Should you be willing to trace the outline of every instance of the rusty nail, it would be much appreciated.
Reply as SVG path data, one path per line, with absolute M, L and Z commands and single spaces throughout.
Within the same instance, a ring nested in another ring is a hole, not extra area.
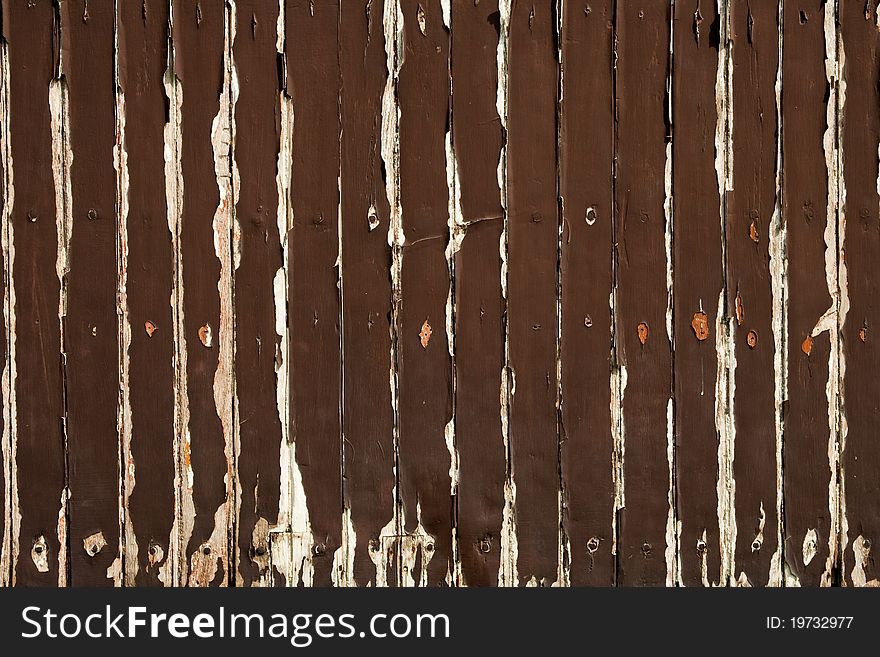
M 154 333 L 157 329 L 157 326 L 153 322 L 148 320 L 144 324 L 145 330 L 149 337 L 152 337 Z
M 426 349 L 429 343 L 432 333 L 432 328 L 427 319 L 426 319 L 421 328 L 419 335 L 421 346 Z
M 643 346 L 647 341 L 649 334 L 649 329 L 648 324 L 644 322 L 640 322 L 637 327 L 639 341 L 640 341 Z
M 813 340 L 812 336 L 808 335 L 803 341 L 801 347 L 802 350 L 805 355 L 810 356 L 811 354 L 813 344 Z
M 747 343 L 750 348 L 753 349 L 757 346 L 758 338 L 756 331 L 750 330 L 747 335 Z
M 694 313 L 692 320 L 692 328 L 697 339 L 700 341 L 706 340 L 709 334 L 708 321 L 706 313 L 701 311 Z
M 759 239 L 757 223 L 753 219 L 749 227 L 749 237 L 754 243 L 758 243 Z

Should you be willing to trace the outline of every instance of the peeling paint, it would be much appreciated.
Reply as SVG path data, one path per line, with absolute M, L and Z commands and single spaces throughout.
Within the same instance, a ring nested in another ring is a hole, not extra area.
M 36 539 L 35 538 L 31 551 L 31 558 L 38 572 L 44 573 L 49 571 L 49 554 L 48 545 L 45 536 L 41 535 Z
M 108 578 L 112 578 L 116 586 L 134 586 L 139 567 L 137 541 L 129 508 L 129 501 L 135 487 L 135 465 L 131 451 L 132 429 L 132 411 L 129 388 L 131 331 L 127 296 L 129 243 L 128 234 L 129 204 L 129 174 L 125 135 L 126 119 L 125 94 L 116 83 L 116 141 L 114 147 L 114 166 L 117 178 L 117 300 L 119 367 L 117 414 L 117 429 L 120 439 L 119 471 L 122 475 L 119 505 L 119 564 L 113 564 L 108 572 Z M 118 24 L 114 31 L 116 41 L 115 76 L 119 81 L 118 60 Z M 157 327 L 149 321 L 144 324 L 147 333 L 151 338 Z
M 504 366 L 501 372 L 500 399 L 500 416 L 505 456 L 506 474 L 504 488 L 504 502 L 500 543 L 500 561 L 498 579 L 498 586 L 514 587 L 518 585 L 517 561 L 518 551 L 516 525 L 516 486 L 512 472 L 509 427 L 510 408 L 515 391 L 515 374 L 510 367 L 509 325 L 506 316 L 506 307 L 508 295 L 508 242 L 509 228 L 507 166 L 508 86 L 509 82 L 508 59 L 511 12 L 511 0 L 499 0 L 498 5 L 499 32 L 496 53 L 497 82 L 496 95 L 496 108 L 502 128 L 503 137 L 497 168 L 497 179 L 503 216 L 502 232 L 499 241 L 499 251 L 501 262 L 501 292 L 504 305 Z
M 187 345 L 183 304 L 184 287 L 181 233 L 182 229 L 184 184 L 181 167 L 182 155 L 182 117 L 183 87 L 174 70 L 175 54 L 174 43 L 169 41 L 169 62 L 164 81 L 165 92 L 168 103 L 168 118 L 163 131 L 164 143 L 166 218 L 171 236 L 174 258 L 173 287 L 169 302 L 172 310 L 174 343 L 174 437 L 173 452 L 175 464 L 174 485 L 175 492 L 174 517 L 168 543 L 168 557 L 159 567 L 158 578 L 166 587 L 179 586 L 186 582 L 187 572 L 185 553 L 194 526 L 193 475 L 189 457 L 190 442 L 187 374 Z M 171 8 L 169 18 L 172 29 L 174 25 L 173 8 Z
M 273 282 L 275 329 L 279 341 L 275 361 L 276 389 L 276 405 L 281 431 L 281 438 L 279 447 L 280 475 L 279 512 L 277 524 L 270 529 L 269 543 L 271 563 L 266 581 L 261 576 L 260 585 L 272 584 L 275 569 L 285 576 L 285 583 L 289 585 L 293 579 L 292 550 L 275 550 L 280 543 L 282 533 L 290 534 L 293 514 L 291 465 L 295 463 L 294 448 L 290 434 L 290 342 L 288 324 L 288 287 L 290 259 L 288 237 L 293 221 L 293 213 L 291 201 L 291 176 L 293 157 L 294 108 L 292 99 L 284 88 L 279 93 L 279 146 L 276 171 L 276 184 L 278 201 L 276 218 L 283 258 L 281 267 L 276 271 Z M 285 0 L 279 0 L 279 12 L 276 25 L 276 50 L 282 57 L 285 51 Z
M 840 334 L 849 306 L 846 290 L 846 270 L 842 252 L 843 236 L 843 203 L 845 199 L 842 176 L 842 156 L 838 131 L 845 101 L 845 83 L 841 78 L 845 60 L 842 43 L 838 41 L 836 17 L 836 1 L 824 5 L 825 62 L 826 76 L 829 86 L 829 96 L 827 104 L 827 128 L 823 139 L 828 179 L 827 217 L 824 237 L 826 245 L 825 258 L 826 281 L 832 302 L 830 308 L 819 321 L 813 331 L 813 337 L 828 329 L 831 346 L 829 358 L 829 373 L 826 388 L 829 429 L 828 454 L 830 474 L 829 485 L 829 504 L 830 526 L 828 547 L 829 553 L 821 580 L 822 586 L 830 586 L 839 556 L 841 538 L 840 527 L 841 500 L 840 453 L 846 429 L 842 399 L 843 395 L 842 379 L 845 369 L 843 351 L 840 341 Z
M 60 342 L 58 346 L 61 355 L 62 369 L 66 366 L 65 337 L 65 321 L 67 309 L 67 276 L 70 264 L 69 248 L 73 227 L 71 179 L 68 174 L 73 160 L 69 131 L 70 122 L 67 83 L 63 76 L 50 81 L 49 92 L 49 102 L 51 121 L 52 153 L 52 168 L 55 193 L 57 244 L 56 269 L 60 289 L 58 315 Z M 67 522 L 69 490 L 65 487 L 62 491 L 56 532 L 60 546 L 58 556 L 58 586 L 67 586 Z M 67 451 L 67 427 L 66 417 L 61 419 L 65 455 Z
M 4 279 L 3 311 L 7 349 L 7 353 L 2 372 L 3 425 L 2 438 L 2 450 L 5 485 L 5 497 L 2 547 L 0 551 L 0 586 L 10 586 L 15 584 L 15 572 L 19 556 L 21 515 L 19 504 L 19 485 L 16 464 L 17 447 L 16 358 L 16 305 L 14 275 L 15 248 L 12 212 L 15 201 L 14 170 L 10 138 L 10 70 L 8 45 L 4 39 L 0 39 L 0 158 L 3 175 L 0 179 L 0 195 L 3 199 L 0 240 L 5 268 Z
M 775 421 L 777 550 L 771 560 L 768 585 L 773 586 L 789 585 L 789 571 L 784 556 L 784 499 L 782 491 L 783 481 L 782 465 L 784 430 L 783 411 L 784 403 L 788 398 L 788 314 L 787 229 L 782 213 L 782 81 L 783 37 L 781 28 L 778 34 L 778 53 L 775 89 L 777 126 L 775 180 L 775 202 L 771 225 L 771 232 L 768 248 L 770 259 L 770 273 L 772 293 L 772 328 L 774 339 L 774 415 Z M 778 0 L 777 23 L 782 26 L 783 0 Z
M 718 451 L 717 514 L 719 530 L 720 575 L 718 585 L 735 585 L 735 561 L 737 533 L 734 470 L 736 426 L 734 412 L 736 393 L 736 351 L 734 321 L 741 325 L 743 316 L 742 301 L 738 290 L 736 298 L 736 317 L 729 317 L 726 301 L 726 288 L 719 293 L 716 317 L 716 336 L 715 347 L 717 356 L 715 394 L 715 426 L 719 441 Z M 716 110 L 715 151 L 715 165 L 719 204 L 719 223 L 724 271 L 727 281 L 727 198 L 733 187 L 734 152 L 733 147 L 733 43 L 731 39 L 731 11 L 729 2 L 723 0 L 718 4 L 720 31 L 715 90 Z M 757 343 L 757 335 L 750 331 L 754 338 L 751 342 Z
M 803 542 L 802 550 L 803 560 L 803 564 L 805 567 L 809 565 L 817 553 L 818 545 L 818 534 L 816 528 L 811 528 L 806 533 Z
M 390 209 L 388 243 L 392 250 L 392 259 L 390 275 L 392 286 L 392 320 L 389 328 L 391 341 L 389 377 L 394 423 L 393 434 L 395 475 L 393 519 L 388 523 L 394 527 L 390 532 L 387 524 L 380 532 L 379 539 L 380 545 L 370 555 L 377 568 L 376 586 L 388 585 L 387 571 L 397 540 L 403 533 L 403 512 L 398 483 L 399 464 L 398 374 L 398 333 L 401 292 L 401 276 L 403 252 L 405 241 L 400 193 L 400 109 L 397 97 L 398 80 L 404 57 L 404 19 L 399 0 L 394 0 L 385 4 L 383 10 L 383 24 L 385 40 L 387 79 L 382 99 L 381 142 L 381 154 L 385 167 L 385 180 L 386 194 Z M 401 564 L 398 563 L 397 576 L 401 584 Z
M 873 578 L 867 581 L 866 569 L 873 561 L 870 556 L 871 546 L 871 542 L 860 535 L 853 542 L 853 550 L 855 561 L 851 574 L 851 579 L 855 587 L 880 587 L 880 580 Z
M 99 531 L 88 536 L 83 539 L 83 549 L 89 557 L 93 557 L 100 553 L 103 548 L 107 546 L 107 542 L 103 534 L 103 532 Z

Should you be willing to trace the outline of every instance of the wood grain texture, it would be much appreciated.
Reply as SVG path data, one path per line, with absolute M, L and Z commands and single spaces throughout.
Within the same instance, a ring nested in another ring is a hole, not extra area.
M 784 349 L 784 337 L 776 332 L 775 304 L 782 304 L 779 279 L 774 287 L 774 268 L 780 265 L 778 253 L 774 261 L 773 243 L 780 243 L 777 184 L 777 150 L 781 133 L 775 91 L 779 61 L 778 7 L 773 3 L 755 4 L 736 0 L 730 4 L 730 37 L 732 45 L 732 164 L 730 172 L 734 188 L 727 194 L 726 233 L 727 265 L 727 312 L 733 323 L 736 364 L 732 413 L 736 436 L 733 476 L 737 483 L 734 516 L 737 533 L 731 574 L 738 582 L 758 586 L 780 584 L 779 539 L 781 524 L 777 502 L 777 418 L 776 397 L 784 391 L 776 389 L 776 357 Z
M 72 220 L 66 281 L 67 309 L 64 324 L 66 415 L 70 500 L 69 514 L 71 585 L 78 586 L 113 585 L 106 572 L 119 552 L 117 401 L 118 381 L 108 374 L 118 370 L 118 345 L 116 299 L 116 173 L 112 162 L 115 137 L 114 51 L 114 13 L 112 5 L 90 6 L 78 1 L 63 6 L 61 29 L 67 35 L 62 70 L 69 90 L 70 146 L 76 157 L 65 166 L 72 193 Z
M 288 354 L 281 352 L 281 337 L 276 333 L 275 274 L 284 265 L 277 215 L 279 202 L 276 181 L 281 124 L 278 90 L 284 81 L 279 79 L 276 44 L 279 7 L 270 3 L 242 0 L 236 3 L 237 30 L 233 50 L 240 91 L 235 106 L 235 159 L 240 177 L 240 193 L 236 200 L 236 220 L 240 232 L 239 257 L 235 278 L 236 349 L 235 364 L 240 450 L 236 465 L 240 489 L 240 513 L 236 537 L 241 584 L 266 583 L 269 573 L 269 529 L 278 523 L 281 479 L 279 451 L 283 435 L 276 396 L 276 369 L 287 366 Z
M 877 458 L 872 437 L 877 424 L 880 389 L 876 376 L 879 364 L 874 329 L 880 322 L 877 304 L 879 281 L 875 272 L 880 246 L 878 171 L 878 135 L 880 131 L 880 97 L 877 86 L 880 69 L 877 3 L 841 0 L 839 7 L 841 51 L 845 53 L 843 75 L 846 91 L 840 140 L 842 153 L 842 174 L 846 192 L 843 210 L 846 221 L 845 234 L 839 236 L 844 249 L 850 308 L 841 337 L 845 354 L 844 394 L 846 418 L 846 430 L 841 469 L 842 503 L 842 580 L 849 585 L 876 585 L 878 580 L 872 552 L 880 530 L 878 510 Z
M 670 488 L 667 415 L 672 392 L 672 346 L 665 322 L 668 304 L 666 240 L 665 183 L 669 131 L 666 92 L 669 69 L 670 7 L 659 2 L 643 7 L 628 1 L 618 2 L 616 22 L 617 69 L 616 86 L 615 256 L 617 263 L 616 336 L 617 360 L 626 370 L 626 384 L 621 396 L 625 450 L 623 469 L 625 502 L 618 524 L 618 583 L 623 586 L 664 584 L 673 573 L 666 560 L 667 542 L 676 540 L 666 532 L 670 517 L 674 518 Z
M 401 580 L 404 584 L 441 585 L 452 570 L 452 504 L 450 475 L 451 455 L 446 443 L 446 425 L 452 418 L 452 374 L 446 323 L 446 307 L 450 286 L 450 276 L 445 253 L 448 239 L 448 198 L 445 145 L 448 120 L 449 39 L 439 2 L 424 3 L 402 0 L 403 32 L 399 84 L 400 194 L 402 238 L 399 261 L 399 307 L 396 326 L 398 367 L 399 469 L 399 491 L 402 508 Z
M 217 585 L 228 583 L 227 508 L 229 492 L 225 480 L 228 470 L 223 419 L 231 414 L 229 399 L 217 404 L 214 391 L 225 337 L 220 335 L 221 315 L 229 309 L 222 306 L 220 284 L 225 260 L 228 267 L 229 252 L 223 249 L 215 224 L 215 215 L 222 201 L 215 161 L 223 152 L 215 153 L 216 119 L 231 110 L 219 102 L 224 86 L 225 4 L 220 0 L 197 3 L 174 2 L 172 32 L 175 51 L 174 70 L 183 91 L 181 118 L 181 166 L 184 185 L 180 236 L 182 296 L 188 423 L 184 429 L 184 467 L 187 474 L 182 485 L 190 490 L 194 514 L 190 537 L 184 537 L 185 571 L 189 573 L 188 582 L 197 585 Z M 215 243 L 222 248 L 218 254 Z
M 314 585 L 330 586 L 334 552 L 341 543 L 342 491 L 340 393 L 340 294 L 337 267 L 339 255 L 339 123 L 338 119 L 339 73 L 337 40 L 338 2 L 317 3 L 291 1 L 286 6 L 288 85 L 293 102 L 294 120 L 293 132 L 292 207 L 293 220 L 290 235 L 289 325 L 291 345 L 291 438 L 296 446 L 296 464 L 301 473 L 313 544 Z
M 673 28 L 672 111 L 673 146 L 672 151 L 672 253 L 675 270 L 673 292 L 675 467 L 680 565 L 679 580 L 686 586 L 721 584 L 726 579 L 726 499 L 728 495 L 722 462 L 727 439 L 724 428 L 716 425 L 716 412 L 726 399 L 716 386 L 728 376 L 718 357 L 727 350 L 727 328 L 724 316 L 722 240 L 722 208 L 719 187 L 725 189 L 725 88 L 717 88 L 718 73 L 726 70 L 726 14 L 711 2 L 700 2 L 694 12 L 690 7 L 676 3 Z
M 168 58 L 168 6 L 156 5 L 144 18 L 142 10 L 132 3 L 123 3 L 118 14 L 118 86 L 124 101 L 124 147 L 128 185 L 126 196 L 127 216 L 122 218 L 127 235 L 125 300 L 131 341 L 123 357 L 128 359 L 128 404 L 130 416 L 130 444 L 128 468 L 133 466 L 135 474 L 126 498 L 126 561 L 126 585 L 160 585 L 159 568 L 167 566 L 174 516 L 175 349 L 173 308 L 174 262 L 171 234 L 166 215 L 165 170 L 163 147 L 165 123 L 165 93 L 163 84 Z M 129 580 L 132 571 L 136 581 Z
M 340 9 L 341 120 L 344 126 L 341 141 L 341 170 L 343 337 L 343 364 L 344 506 L 355 538 L 348 547 L 349 581 L 359 586 L 377 583 L 377 563 L 384 563 L 385 528 L 395 523 L 395 474 L 394 415 L 389 377 L 391 366 L 391 249 L 389 243 L 390 206 L 385 191 L 386 172 L 382 158 L 382 99 L 388 76 L 383 25 L 383 2 L 372 2 L 367 9 L 344 2 Z
M 4 25 L 9 47 L 11 154 L 14 165 L 14 199 L 11 218 L 15 229 L 15 258 L 11 266 L 16 296 L 15 312 L 17 329 L 14 387 L 17 399 L 15 441 L 11 454 L 18 481 L 17 495 L 11 501 L 10 513 L 18 517 L 12 538 L 17 544 L 17 554 L 13 553 L 13 583 L 25 586 L 54 586 L 67 584 L 66 489 L 66 464 L 60 323 L 59 318 L 60 283 L 56 270 L 58 247 L 51 119 L 48 95 L 58 58 L 56 17 L 50 0 L 28 6 L 24 3 L 4 4 L 9 25 Z
M 612 586 L 615 577 L 614 530 L 612 525 L 614 497 L 611 392 L 612 315 L 609 301 L 613 284 L 612 258 L 614 126 L 613 81 L 613 2 L 591 3 L 589 13 L 575 3 L 565 3 L 562 18 L 561 62 L 562 74 L 559 133 L 560 163 L 559 179 L 562 215 L 561 252 L 561 350 L 563 402 L 562 406 L 561 449 L 564 498 L 564 522 L 570 562 L 570 584 Z
M 498 386 L 505 360 L 504 300 L 502 294 L 500 251 L 504 217 L 497 171 L 502 143 L 502 130 L 496 102 L 498 84 L 497 58 L 500 24 L 498 3 L 458 0 L 452 4 L 450 74 L 452 81 L 452 150 L 454 154 L 460 207 L 460 223 L 464 226 L 454 258 L 455 433 L 459 472 L 456 523 L 463 584 L 470 586 L 488 586 L 497 584 L 500 570 L 506 460 Z
M 826 59 L 825 11 L 834 12 L 834 3 L 816 2 L 786 3 L 783 18 L 784 39 L 782 77 L 783 137 L 783 215 L 786 227 L 788 263 L 788 404 L 785 414 L 784 473 L 786 563 L 802 585 L 818 585 L 831 579 L 837 556 L 829 551 L 835 524 L 830 516 L 829 498 L 834 466 L 830 461 L 829 401 L 826 389 L 833 374 L 828 369 L 834 339 L 818 320 L 834 305 L 825 277 L 826 230 L 830 230 L 833 244 L 836 217 L 829 213 L 829 173 L 823 141 L 828 124 L 829 85 L 825 79 Z

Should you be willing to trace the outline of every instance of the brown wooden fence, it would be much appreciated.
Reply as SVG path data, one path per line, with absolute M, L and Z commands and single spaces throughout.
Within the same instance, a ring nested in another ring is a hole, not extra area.
M 880 205 L 878 172 L 880 16 L 872 0 L 3 0 L 0 52 L 0 149 L 3 277 L 2 584 L 55 585 L 878 585 L 872 542 L 880 539 Z

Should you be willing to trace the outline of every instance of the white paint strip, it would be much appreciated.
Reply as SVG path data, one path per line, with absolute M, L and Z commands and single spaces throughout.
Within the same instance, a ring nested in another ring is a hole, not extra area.
M 118 22 L 114 24 L 115 56 L 114 62 L 116 105 L 116 136 L 113 157 L 117 180 L 117 294 L 119 384 L 117 411 L 117 429 L 120 439 L 119 471 L 122 475 L 119 505 L 119 554 L 106 575 L 118 586 L 134 586 L 139 569 L 138 556 L 138 546 L 129 507 L 129 501 L 136 485 L 135 464 L 131 451 L 132 427 L 132 412 L 129 392 L 131 329 L 127 296 L 129 247 L 128 230 L 129 204 L 129 180 L 128 157 L 125 140 L 126 116 L 125 94 L 119 85 L 119 28 Z M 118 16 L 118 0 L 115 2 Z
M 783 414 L 784 403 L 788 398 L 788 317 L 787 228 L 782 215 L 782 82 L 783 36 L 781 27 L 783 15 L 783 0 L 779 0 L 777 13 L 778 31 L 778 53 L 775 92 L 777 130 L 775 176 L 775 202 L 768 247 L 770 259 L 769 265 L 772 291 L 772 329 L 774 340 L 774 406 L 776 449 L 776 493 L 777 549 L 771 560 L 768 584 L 772 586 L 794 585 L 794 580 L 789 580 L 790 567 L 785 563 L 784 540 L 784 507 L 782 462 L 784 433 Z
M 400 193 L 400 109 L 397 99 L 398 80 L 404 57 L 404 19 L 399 0 L 385 2 L 383 9 L 383 25 L 385 41 L 387 78 L 382 100 L 381 156 L 385 166 L 386 180 L 386 194 L 390 209 L 388 241 L 392 251 L 392 259 L 390 275 L 392 283 L 392 320 L 389 328 L 391 343 L 389 377 L 394 423 L 393 435 L 395 472 L 393 519 L 380 531 L 379 538 L 380 545 L 370 553 L 377 568 L 376 586 L 387 586 L 388 568 L 397 543 L 395 538 L 403 535 L 404 510 L 400 500 L 398 479 L 399 473 L 398 376 L 397 372 L 398 346 L 397 328 L 399 324 L 403 247 L 405 240 L 403 229 Z M 398 584 L 403 584 L 403 545 L 399 545 L 397 570 Z
M 836 392 L 834 409 L 829 408 L 829 418 L 832 422 L 832 429 L 836 432 L 837 442 L 836 448 L 838 495 L 834 516 L 840 521 L 837 529 L 838 543 L 838 555 L 841 571 L 845 572 L 846 565 L 845 560 L 849 528 L 846 510 L 845 465 L 843 458 L 848 430 L 845 399 L 845 382 L 846 366 L 845 351 L 842 336 L 850 306 L 848 291 L 848 274 L 845 256 L 846 218 L 846 187 L 843 167 L 844 157 L 843 130 L 845 118 L 846 89 L 845 68 L 846 63 L 844 45 L 840 33 L 836 32 L 838 93 L 834 120 L 837 147 L 836 162 L 837 189 L 836 246 L 837 321 L 835 329 L 836 343 Z M 835 20 L 835 30 L 839 29 Z
M 235 34 L 235 4 L 233 0 L 227 0 L 224 16 L 224 75 L 223 86 L 219 99 L 219 110 L 212 123 L 211 140 L 214 157 L 214 168 L 219 194 L 219 204 L 213 219 L 214 242 L 215 254 L 220 263 L 220 274 L 218 282 L 219 305 L 218 360 L 213 383 L 213 393 L 216 411 L 222 425 L 227 471 L 224 477 L 227 495 L 214 514 L 214 527 L 208 540 L 202 543 L 190 557 L 189 586 L 208 586 L 215 578 L 218 566 L 222 569 L 221 586 L 226 585 L 231 572 L 230 568 L 234 560 L 229 553 L 228 535 L 235 522 L 237 491 L 237 480 L 235 468 L 237 430 L 233 427 L 236 403 L 234 385 L 233 289 L 234 249 L 233 244 L 234 208 L 238 179 L 235 163 L 231 155 L 234 145 L 234 127 L 232 119 L 238 94 L 237 82 L 231 47 Z
M 3 175 L 0 179 L 0 190 L 3 200 L 0 239 L 6 275 L 3 300 L 3 308 L 8 354 L 3 366 L 2 382 L 3 416 L 2 448 L 4 475 L 6 484 L 3 527 L 3 540 L 0 552 L 0 586 L 11 586 L 15 584 L 15 573 L 19 554 L 21 517 L 19 503 L 19 484 L 16 463 L 17 443 L 16 356 L 16 326 L 14 274 L 15 251 L 12 212 L 15 200 L 14 171 L 11 145 L 10 78 L 9 49 L 5 40 L 0 39 L 0 157 Z
M 515 391 L 515 373 L 509 366 L 509 328 L 505 314 L 505 364 L 501 372 L 500 399 L 500 415 L 507 473 L 504 488 L 504 503 L 500 544 L 500 562 L 498 580 L 498 586 L 518 586 L 517 558 L 518 552 L 516 525 L 516 488 L 510 458 L 510 444 L 509 425 L 510 409 Z M 497 77 L 496 108 L 505 136 L 508 128 L 508 86 L 509 82 L 508 63 L 509 38 L 512 7 L 511 0 L 499 0 L 499 39 L 496 51 Z M 499 244 L 501 263 L 501 293 L 506 307 L 508 287 L 508 242 L 509 226 L 507 172 L 507 142 L 505 138 L 502 144 L 497 171 L 497 177 L 503 214 L 503 226 Z
M 288 323 L 288 287 L 290 258 L 288 237 L 293 221 L 291 174 L 293 158 L 294 107 L 292 99 L 283 88 L 279 93 L 280 128 L 276 175 L 276 183 L 278 202 L 276 218 L 283 258 L 282 265 L 275 273 L 273 284 L 275 331 L 279 339 L 275 363 L 276 385 L 276 404 L 281 430 L 281 439 L 279 447 L 280 477 L 279 515 L 277 525 L 271 529 L 269 538 L 271 568 L 266 581 L 261 579 L 260 585 L 274 584 L 274 570 L 285 576 L 285 583 L 291 586 L 294 571 L 292 551 L 288 542 L 282 540 L 282 535 L 288 535 L 291 530 L 294 512 L 291 466 L 295 463 L 294 447 L 290 434 L 290 346 Z M 285 51 L 285 0 L 279 0 L 279 11 L 276 27 L 276 51 L 283 56 Z M 277 549 L 283 544 L 288 550 Z
M 167 587 L 183 585 L 187 580 L 186 547 L 192 534 L 194 524 L 193 475 L 190 459 L 190 445 L 187 369 L 187 350 L 183 302 L 184 288 L 181 233 L 182 229 L 184 183 L 182 173 L 182 117 L 183 87 L 174 70 L 175 51 L 174 42 L 169 42 L 169 65 L 165 75 L 164 85 L 169 109 L 169 117 L 163 131 L 164 143 L 166 213 L 174 257 L 174 287 L 169 299 L 174 325 L 174 438 L 173 453 L 176 466 L 174 481 L 175 492 L 174 517 L 165 561 L 157 560 L 159 580 Z M 169 8 L 169 19 L 173 29 L 173 8 Z
M 874 578 L 867 580 L 866 568 L 870 567 L 872 560 L 870 556 L 871 546 L 870 542 L 860 534 L 853 542 L 853 549 L 855 561 L 851 574 L 851 580 L 854 587 L 880 587 L 880 580 Z
M 57 242 L 56 272 L 59 283 L 59 301 L 58 316 L 60 339 L 59 346 L 62 362 L 66 368 L 65 335 L 64 327 L 67 308 L 67 277 L 70 262 L 69 251 L 73 228 L 71 178 L 69 174 L 73 159 L 69 130 L 70 121 L 67 83 L 64 76 L 51 80 L 48 91 L 51 122 L 52 152 L 52 166 L 55 194 Z M 67 524 L 68 502 L 71 495 L 66 485 L 61 492 L 57 527 L 56 531 L 60 547 L 58 557 L 58 586 L 67 586 Z M 62 420 L 64 448 L 66 453 L 68 444 L 67 431 L 67 420 L 65 416 Z
M 726 285 L 719 295 L 716 319 L 716 351 L 717 357 L 715 399 L 715 426 L 719 437 L 718 458 L 717 513 L 719 527 L 720 585 L 735 585 L 735 559 L 737 530 L 736 521 L 734 463 L 736 429 L 734 413 L 736 359 L 734 317 L 728 315 L 725 301 Z M 715 161 L 719 200 L 721 243 L 726 282 L 727 244 L 727 193 L 733 190 L 733 109 L 732 50 L 734 46 L 730 36 L 730 7 L 727 0 L 719 2 L 720 36 L 715 92 L 716 102 Z
M 825 258 L 826 281 L 832 305 L 813 330 L 812 335 L 828 329 L 830 339 L 829 372 L 826 388 L 828 407 L 829 437 L 828 441 L 830 530 L 828 540 L 828 555 L 821 581 L 822 586 L 831 586 L 833 571 L 837 562 L 840 543 L 840 500 L 839 469 L 841 428 L 839 418 L 843 414 L 842 397 L 843 354 L 840 342 L 840 333 L 849 305 L 845 290 L 841 291 L 841 281 L 838 265 L 839 260 L 844 286 L 846 281 L 842 253 L 838 246 L 838 232 L 842 227 L 841 190 L 841 155 L 839 151 L 838 130 L 846 86 L 842 84 L 843 54 L 842 45 L 838 44 L 836 20 L 836 1 L 824 4 L 825 65 L 829 94 L 826 111 L 827 127 L 823 140 L 828 180 L 828 194 L 824 237 L 826 245 Z
M 557 578 L 553 586 L 570 586 L 570 542 L 565 527 L 566 523 L 565 508 L 565 486 L 562 463 L 562 422 L 564 401 L 562 373 L 562 331 L 563 319 L 562 296 L 562 253 L 563 235 L 566 218 L 564 200 L 560 186 L 561 163 L 559 157 L 560 152 L 562 116 L 564 97 L 563 27 L 562 23 L 565 9 L 563 0 L 556 0 L 555 40 L 557 45 L 558 83 L 556 128 L 557 154 L 556 164 L 557 172 L 558 223 L 557 234 L 556 303 L 556 322 L 555 345 L 556 373 L 557 451 L 557 474 L 558 478 L 557 505 L 558 528 L 557 545 Z
M 457 366 L 455 352 L 455 292 L 456 288 L 455 255 L 459 250 L 464 239 L 467 227 L 462 217 L 458 163 L 453 141 L 451 126 L 446 133 L 445 147 L 446 163 L 446 176 L 448 199 L 448 224 L 449 239 L 445 253 L 450 280 L 446 306 L 446 327 L 447 345 L 452 367 L 452 414 L 445 428 L 445 442 L 450 455 L 450 493 L 454 499 L 457 494 L 459 481 L 459 456 L 456 444 L 455 428 L 458 386 L 457 385 Z M 461 585 L 462 578 L 457 527 L 452 526 L 452 558 L 450 574 L 450 584 Z M 444 10 L 444 20 L 448 19 L 448 5 Z M 451 115 L 448 123 L 452 125 Z M 451 85 L 451 69 L 449 75 Z
M 680 578 L 680 559 L 678 542 L 679 531 L 676 504 L 675 475 L 675 425 L 674 398 L 670 396 L 667 403 L 666 439 L 667 447 L 668 478 L 667 501 L 668 507 L 665 537 L 666 547 L 664 553 L 666 564 L 666 586 L 676 586 Z M 666 145 L 665 153 L 664 190 L 664 233 L 667 303 L 665 315 L 665 326 L 670 350 L 674 358 L 675 342 L 673 316 L 673 297 L 674 293 L 673 274 L 674 206 L 673 193 L 673 150 L 671 139 Z M 667 111 L 671 119 L 673 111 L 672 100 L 672 67 L 670 67 L 666 82 L 668 104 Z M 672 38 L 670 38 L 670 63 L 672 56 Z M 625 423 L 621 409 L 621 424 Z M 672 35 L 672 25 L 670 25 L 670 35 Z

